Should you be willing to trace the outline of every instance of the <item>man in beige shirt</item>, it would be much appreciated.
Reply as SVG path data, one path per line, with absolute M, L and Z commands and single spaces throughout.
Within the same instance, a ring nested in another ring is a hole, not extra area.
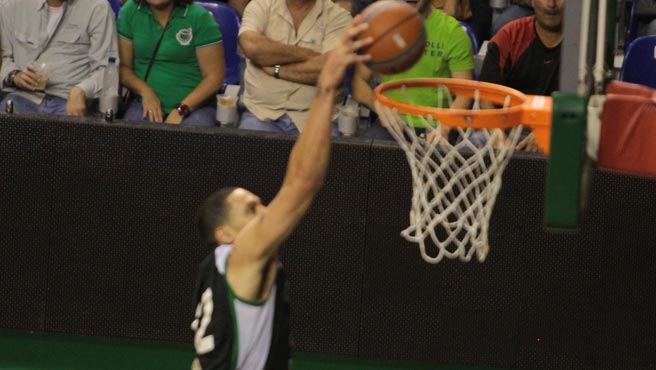
M 243 101 L 247 109 L 242 115 L 239 128 L 254 130 L 298 134 L 305 124 L 312 99 L 316 94 L 316 84 L 319 73 L 325 62 L 326 55 L 331 49 L 351 20 L 350 14 L 330 0 L 252 0 L 245 10 L 239 34 L 239 45 L 247 60 L 244 78 L 245 89 Z

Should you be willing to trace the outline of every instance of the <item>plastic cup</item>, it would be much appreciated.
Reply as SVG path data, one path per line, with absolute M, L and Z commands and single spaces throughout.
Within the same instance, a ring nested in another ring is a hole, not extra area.
M 237 123 L 237 119 L 238 115 L 237 109 L 238 97 L 233 95 L 219 94 L 217 97 L 217 106 L 216 119 L 222 127 L 235 127 Z
M 35 89 L 35 90 L 40 91 L 45 91 L 49 78 L 47 69 L 48 67 L 46 63 L 42 63 L 35 65 L 35 66 L 37 78 L 37 85 Z

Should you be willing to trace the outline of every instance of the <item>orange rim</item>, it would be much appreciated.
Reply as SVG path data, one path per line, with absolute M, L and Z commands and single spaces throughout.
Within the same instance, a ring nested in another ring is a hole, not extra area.
M 392 81 L 380 84 L 374 91 L 377 100 L 382 104 L 390 108 L 395 108 L 401 113 L 422 116 L 429 115 L 448 126 L 465 128 L 482 129 L 500 128 L 505 129 L 522 124 L 531 127 L 536 138 L 539 148 L 543 153 L 548 154 L 549 147 L 552 111 L 552 98 L 547 96 L 526 95 L 514 89 L 501 85 L 483 82 L 450 78 L 421 78 Z M 404 87 L 429 87 L 446 86 L 453 94 L 474 98 L 477 93 L 480 100 L 484 100 L 503 105 L 510 99 L 508 108 L 504 108 L 484 110 L 474 110 L 439 108 L 415 105 L 394 100 L 383 94 L 387 91 Z

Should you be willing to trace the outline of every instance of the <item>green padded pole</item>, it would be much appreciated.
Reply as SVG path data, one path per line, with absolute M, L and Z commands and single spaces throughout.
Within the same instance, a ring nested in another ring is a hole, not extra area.
M 586 98 L 572 93 L 554 92 L 553 97 L 553 108 L 551 142 L 546 185 L 545 220 L 547 228 L 558 229 L 576 229 L 578 226 L 581 201 L 581 185 L 582 173 L 585 157 Z

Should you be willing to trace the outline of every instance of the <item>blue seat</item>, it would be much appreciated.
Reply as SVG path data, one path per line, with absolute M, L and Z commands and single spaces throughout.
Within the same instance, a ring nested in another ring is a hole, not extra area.
M 117 18 L 122 5 L 120 1 L 118 0 L 108 0 L 111 7 L 115 14 L 115 18 L 116 16 Z
M 240 21 L 238 13 L 231 7 L 225 3 L 204 1 L 196 1 L 195 3 L 207 9 L 213 16 L 219 25 L 223 40 L 223 44 L 225 57 L 225 66 L 226 70 L 224 84 L 233 85 L 239 85 L 240 81 L 240 57 L 237 52 L 238 38 L 238 33 L 240 25 Z
M 656 88 L 656 35 L 640 37 L 636 39 L 628 46 L 621 70 L 620 75 L 620 80 L 622 81 L 634 83 Z
M 459 21 L 460 25 L 470 38 L 472 45 L 473 55 L 476 55 L 479 51 L 479 45 L 477 37 L 473 29 L 467 24 L 461 21 Z

